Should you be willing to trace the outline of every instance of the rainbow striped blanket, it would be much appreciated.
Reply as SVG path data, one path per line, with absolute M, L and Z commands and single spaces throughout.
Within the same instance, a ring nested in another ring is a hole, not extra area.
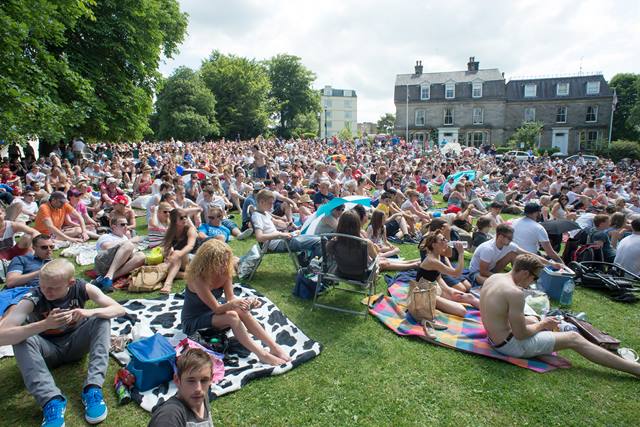
M 438 345 L 501 360 L 537 372 L 546 372 L 559 368 L 567 368 L 571 366 L 568 360 L 556 355 L 552 355 L 529 359 L 524 359 L 506 356 L 498 352 L 489 345 L 486 331 L 483 326 L 478 310 L 469 308 L 465 317 L 463 318 L 438 312 L 437 321 L 447 326 L 447 330 L 441 331 L 433 331 L 436 340 L 430 340 L 426 338 L 423 328 L 410 317 L 405 315 L 406 306 L 404 304 L 408 291 L 408 283 L 396 282 L 389 287 L 390 296 L 382 296 L 375 301 L 369 311 L 384 324 L 399 335 L 417 336 Z

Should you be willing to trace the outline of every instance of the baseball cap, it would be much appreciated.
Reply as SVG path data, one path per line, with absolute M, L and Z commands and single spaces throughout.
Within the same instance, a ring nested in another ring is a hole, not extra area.
M 524 208 L 524 213 L 525 215 L 537 212 L 540 212 L 542 209 L 540 205 L 536 203 L 527 203 Z
M 116 195 L 113 200 L 114 204 L 122 204 L 126 206 L 128 206 L 129 202 L 128 198 L 126 196 L 122 195 Z

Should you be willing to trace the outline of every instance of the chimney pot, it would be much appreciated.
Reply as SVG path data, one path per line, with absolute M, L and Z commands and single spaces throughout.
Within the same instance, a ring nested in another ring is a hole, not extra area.
M 477 72 L 479 69 L 479 62 L 477 61 L 475 61 L 475 57 L 474 56 L 470 56 L 472 57 L 469 57 L 469 61 L 467 65 L 468 67 L 468 72 Z
M 417 75 L 421 75 L 423 71 L 423 67 L 421 59 L 416 61 L 415 70 L 415 74 Z

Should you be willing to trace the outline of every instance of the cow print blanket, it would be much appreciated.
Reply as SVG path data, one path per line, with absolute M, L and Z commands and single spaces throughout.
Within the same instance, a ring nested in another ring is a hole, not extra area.
M 290 356 L 293 361 L 277 367 L 263 364 L 253 354 L 248 352 L 232 338 L 230 348 L 225 357 L 225 376 L 219 383 L 212 385 L 210 392 L 210 400 L 239 389 L 253 379 L 266 376 L 282 374 L 320 354 L 322 346 L 309 338 L 297 327 L 266 297 L 246 285 L 234 284 L 234 294 L 239 297 L 256 297 L 261 300 L 263 306 L 252 310 L 253 316 Z M 112 320 L 112 335 L 139 336 L 157 332 L 165 336 L 175 345 L 185 336 L 181 329 L 181 311 L 184 298 L 179 294 L 173 294 L 157 299 L 135 299 L 122 303 L 127 312 L 125 316 Z M 175 394 L 177 390 L 173 381 L 145 392 L 132 391 L 132 399 L 147 411 L 152 411 L 155 406 L 162 403 Z M 110 354 L 122 365 L 127 365 L 130 355 L 125 351 Z M 227 333 L 232 337 L 231 330 Z M 224 303 L 224 297 L 219 300 Z

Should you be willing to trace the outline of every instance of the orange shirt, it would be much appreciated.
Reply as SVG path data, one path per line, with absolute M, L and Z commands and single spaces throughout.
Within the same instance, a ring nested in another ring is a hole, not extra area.
M 55 209 L 51 207 L 50 203 L 46 203 L 40 206 L 35 219 L 35 229 L 44 234 L 51 234 L 51 232 L 45 223 L 45 219 L 50 218 L 54 226 L 62 230 L 67 215 L 74 212 L 74 208 L 67 202 L 61 209 Z

